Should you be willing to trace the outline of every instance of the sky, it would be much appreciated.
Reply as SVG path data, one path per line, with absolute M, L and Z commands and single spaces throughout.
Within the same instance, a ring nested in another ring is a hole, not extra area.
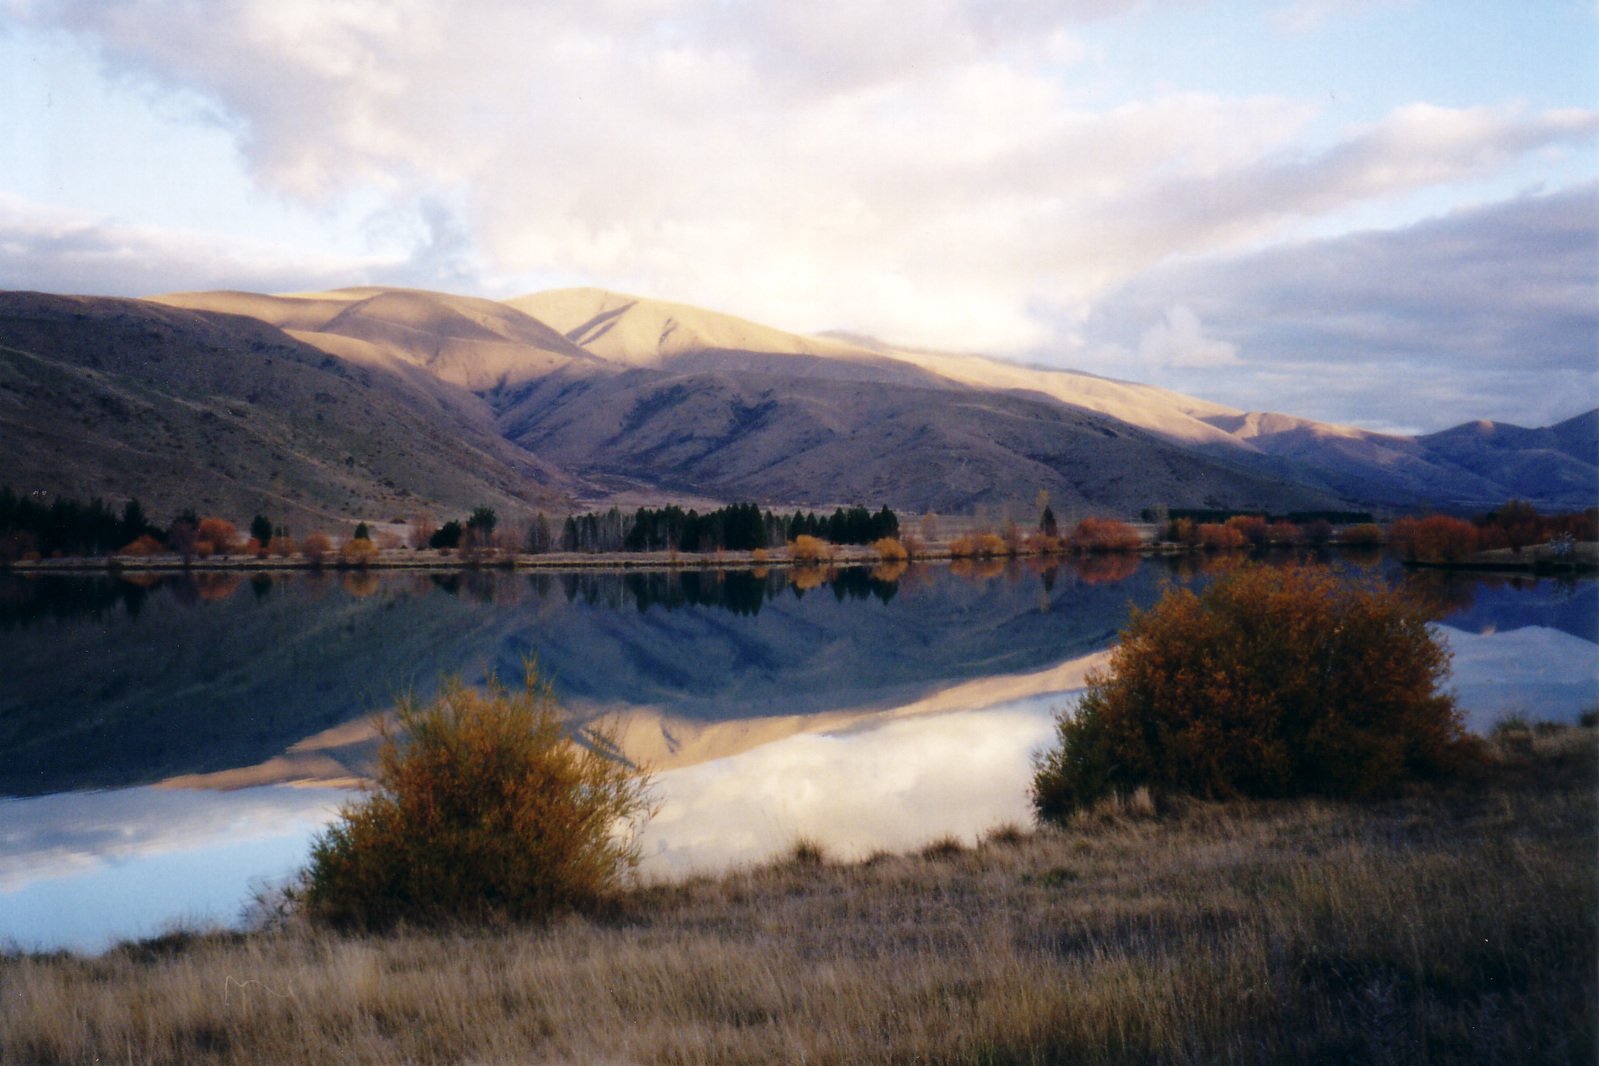
M 1384 430 L 1421 433 L 1480 418 L 1543 426 L 1599 405 L 1599 4 L 1592 0 L 1259 0 L 1255 2 L 1100 0 L 544 0 L 0 0 L 0 287 L 127 296 L 220 287 L 273 292 L 388 283 L 498 298 L 587 284 L 707 307 L 799 332 L 843 330 L 902 345 L 967 352 L 1157 384 L 1211 400 Z

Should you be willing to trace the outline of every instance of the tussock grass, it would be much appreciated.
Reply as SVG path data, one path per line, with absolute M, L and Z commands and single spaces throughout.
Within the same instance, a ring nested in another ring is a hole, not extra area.
M 1124 804 L 1083 811 L 1058 830 L 997 832 L 978 844 L 854 864 L 796 860 L 801 847 L 763 867 L 636 890 L 606 917 L 566 918 L 542 928 L 453 929 L 348 938 L 294 927 L 255 935 L 198 935 L 120 948 L 99 957 L 11 957 L 0 960 L 0 1057 L 9 1062 L 446 1062 L 833 1063 L 1594 1062 L 1596 1050 L 1596 748 L 1593 730 L 1562 730 L 1505 751 L 1480 782 L 1413 787 L 1396 798 L 1358 805 L 1321 800 L 1179 804 L 1158 814 Z

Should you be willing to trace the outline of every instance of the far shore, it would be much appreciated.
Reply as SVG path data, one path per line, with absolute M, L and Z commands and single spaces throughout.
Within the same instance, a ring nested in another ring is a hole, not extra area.
M 958 553 L 947 544 L 919 547 L 903 559 L 886 558 L 870 545 L 834 545 L 824 558 L 793 558 L 785 548 L 701 553 L 669 552 L 557 552 L 532 554 L 497 551 L 459 551 L 387 549 L 357 563 L 341 559 L 335 550 L 319 561 L 295 556 L 262 556 L 241 553 L 184 559 L 179 555 L 67 557 L 0 561 L 0 573 L 68 573 L 215 572 L 407 570 L 415 571 L 496 569 L 512 571 L 633 570 L 681 570 L 736 571 L 775 568 L 900 565 L 912 562 L 966 561 L 991 562 L 1009 559 L 1094 558 L 1110 555 L 1168 556 L 1249 554 L 1244 551 L 1204 551 L 1169 542 L 1145 542 L 1135 549 L 1108 551 L 1041 551 L 1020 545 L 1015 551 L 981 555 Z M 1517 555 L 1507 549 L 1482 553 L 1467 559 L 1450 562 L 1402 560 L 1406 567 L 1452 571 L 1546 575 L 1599 573 L 1599 543 L 1581 542 L 1567 557 L 1555 558 L 1533 545 Z M 1332 544 L 1326 548 L 1358 550 L 1381 546 Z

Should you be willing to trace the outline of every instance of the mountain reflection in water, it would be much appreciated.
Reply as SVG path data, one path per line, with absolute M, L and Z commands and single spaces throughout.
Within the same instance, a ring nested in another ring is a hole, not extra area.
M 519 676 L 524 658 L 535 656 L 565 705 L 583 718 L 643 708 L 703 722 L 897 707 L 970 680 L 1036 671 L 1108 645 L 1133 602 L 1156 600 L 1165 574 L 1149 567 L 1116 584 L 1094 583 L 1067 567 L 1034 570 L 1017 564 L 994 576 L 954 577 L 945 569 L 911 568 L 892 582 L 872 570 L 729 572 L 516 574 L 486 571 L 166 576 L 138 583 L 115 577 L 0 577 L 0 616 L 10 664 L 0 694 L 0 794 L 31 795 L 71 789 L 127 786 L 260 765 L 304 741 L 388 707 L 403 689 L 427 696 L 440 674 Z
M 987 562 L 901 570 L 518 574 L 500 572 L 169 575 L 143 578 L 0 575 L 0 638 L 7 654 L 0 690 L 0 942 L 94 948 L 180 917 L 233 920 L 252 880 L 286 876 L 345 792 L 283 784 L 353 785 L 368 768 L 377 743 L 371 715 L 406 685 L 425 696 L 440 673 L 515 677 L 530 654 L 580 718 L 610 717 L 629 756 L 654 766 L 663 806 L 644 836 L 647 872 L 667 874 L 760 859 L 809 836 L 841 856 L 914 847 L 938 835 L 972 838 L 1005 821 L 1026 821 L 1030 755 L 1052 737 L 1052 717 L 1104 657 L 1131 604 L 1153 604 L 1168 583 L 1203 583 L 1218 562 L 1102 558 L 1057 567 Z M 1506 711 L 1571 720 L 1599 694 L 1593 670 L 1599 638 L 1599 584 L 1388 574 L 1414 583 L 1447 614 L 1439 629 L 1455 650 L 1455 685 L 1473 727 L 1484 730 Z

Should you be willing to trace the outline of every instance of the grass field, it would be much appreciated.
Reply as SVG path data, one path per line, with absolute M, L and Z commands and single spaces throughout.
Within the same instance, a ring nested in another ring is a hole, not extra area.
M 918 853 L 836 865 L 808 846 L 767 867 L 634 891 L 609 915 L 568 918 L 544 929 L 495 928 L 348 938 L 295 927 L 248 934 L 178 934 L 93 956 L 13 956 L 0 959 L 0 1060 L 9 1063 L 165 1062 L 974 1063 L 1593 1063 L 1598 1039 L 1599 747 L 1590 728 L 1502 738 L 1491 771 L 1480 782 L 1414 789 L 1384 802 L 1185 803 L 1155 814 L 1146 803 L 1104 808 L 1060 831 L 999 830 L 977 847 L 943 840 Z

